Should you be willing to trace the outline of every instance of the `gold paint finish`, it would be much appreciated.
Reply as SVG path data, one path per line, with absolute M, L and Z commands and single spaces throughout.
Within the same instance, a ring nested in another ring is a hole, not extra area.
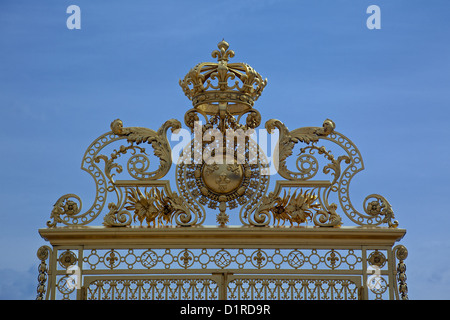
M 304 246 L 321 246 L 329 244 L 351 246 L 371 245 L 380 246 L 391 246 L 402 239 L 406 232 L 404 229 L 380 228 L 354 228 L 350 227 L 332 228 L 301 227 L 285 228 L 269 227 L 265 228 L 245 227 L 231 227 L 219 228 L 211 226 L 180 228 L 150 228 L 140 227 L 124 228 L 88 227 L 61 229 L 39 229 L 41 236 L 53 245 L 64 246 L 72 246 L 76 244 L 98 246 L 112 245 L 116 243 L 163 247 L 180 247 L 193 246 L 198 248 L 205 247 L 237 247 L 258 245 L 272 248 Z
M 179 83 L 185 94 L 192 102 L 193 108 L 184 113 L 184 124 L 196 134 L 202 135 L 212 129 L 221 134 L 207 142 L 194 139 L 189 143 L 172 171 L 172 151 L 167 132 L 181 129 L 181 122 L 175 119 L 166 120 L 157 131 L 140 127 L 125 127 L 119 118 L 110 123 L 111 131 L 102 134 L 89 145 L 82 159 L 82 169 L 94 179 L 95 191 L 91 205 L 84 208 L 81 198 L 74 194 L 65 194 L 55 201 L 46 228 L 39 229 L 39 234 L 51 245 L 38 248 L 39 269 L 37 299 L 150 299 L 154 300 L 187 299 L 408 299 L 405 261 L 409 251 L 402 245 L 395 245 L 406 233 L 395 219 L 391 204 L 382 195 L 370 194 L 364 200 L 359 211 L 351 200 L 350 187 L 352 178 L 364 168 L 362 156 L 353 141 L 337 131 L 335 122 L 327 118 L 321 125 L 289 129 L 278 118 L 265 121 L 265 128 L 269 135 L 278 131 L 278 140 L 272 155 L 279 176 L 272 176 L 268 170 L 271 164 L 258 143 L 248 138 L 243 148 L 232 146 L 229 150 L 227 142 L 245 136 L 261 124 L 261 115 L 254 105 L 268 82 L 247 63 L 230 63 L 235 54 L 224 39 L 211 54 L 218 62 L 202 62 L 193 67 Z M 205 162 L 203 155 L 220 158 L 226 152 L 225 163 Z M 216 226 L 205 226 L 206 217 L 214 214 Z M 229 225 L 231 217 L 238 221 L 238 225 Z M 277 178 L 272 189 L 269 181 Z M 101 223 L 93 225 L 98 218 Z

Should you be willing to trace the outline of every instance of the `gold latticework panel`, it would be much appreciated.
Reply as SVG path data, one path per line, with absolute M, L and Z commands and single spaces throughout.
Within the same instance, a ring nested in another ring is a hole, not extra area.
M 359 297 L 360 277 L 328 278 L 324 276 L 319 277 L 279 276 L 240 276 L 230 280 L 227 287 L 227 299 L 232 300 L 330 300 L 357 300 Z
M 197 275 L 167 276 L 162 275 L 140 276 L 87 277 L 83 295 L 83 299 L 92 300 L 216 300 L 220 299 L 235 300 L 356 300 L 360 298 L 360 291 L 361 282 L 359 277 L 345 276 L 336 277 L 322 276 L 262 275 L 236 275 L 217 274 L 213 275 Z
M 217 282 L 210 276 L 194 276 L 163 276 L 141 277 L 87 277 L 84 298 L 90 300 L 217 300 L 219 296 L 218 290 L 219 290 Z
M 126 249 L 96 249 L 86 250 L 83 260 L 84 266 L 87 270 L 107 269 L 112 270 L 141 270 L 164 269 L 168 270 L 187 269 L 241 269 L 264 269 L 268 268 L 277 269 L 306 269 L 317 270 L 322 268 L 332 270 L 352 270 L 361 266 L 361 254 L 359 250 L 349 249 L 344 250 L 330 249 L 264 249 L 260 248 L 218 249 L 205 248 L 201 249 L 173 249 L 147 249 L 130 248 Z

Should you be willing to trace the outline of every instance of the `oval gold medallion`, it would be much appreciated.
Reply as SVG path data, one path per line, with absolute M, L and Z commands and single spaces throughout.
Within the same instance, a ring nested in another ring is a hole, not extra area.
M 236 164 L 228 164 L 213 164 L 205 165 L 202 170 L 202 178 L 205 185 L 213 192 L 219 194 L 226 194 L 232 192 L 237 189 L 240 185 L 242 181 L 243 177 L 243 170 L 242 165 Z

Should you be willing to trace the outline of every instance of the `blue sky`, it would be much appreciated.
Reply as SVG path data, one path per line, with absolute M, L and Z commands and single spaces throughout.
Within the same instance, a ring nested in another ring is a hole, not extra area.
M 409 296 L 413 299 L 450 299 L 450 244 L 446 229 L 450 221 L 447 200 L 449 193 L 449 129 L 450 81 L 449 2 L 444 0 L 424 1 L 377 0 L 227 1 L 79 1 L 4 1 L 0 2 L 0 147 L 2 151 L 0 177 L 1 228 L 0 299 L 35 299 L 38 263 L 35 251 L 46 242 L 37 234 L 49 218 L 52 205 L 62 194 L 75 193 L 83 197 L 94 191 L 91 178 L 80 169 L 81 159 L 88 145 L 107 130 L 112 119 L 121 118 L 127 126 L 141 126 L 156 129 L 168 118 L 181 118 L 190 105 L 177 82 L 197 62 L 212 60 L 210 53 L 223 37 L 236 52 L 235 61 L 245 61 L 268 79 L 268 84 L 256 105 L 264 120 L 279 118 L 290 128 L 321 125 L 325 118 L 334 119 L 337 129 L 357 145 L 364 158 L 365 168 L 352 183 L 356 197 L 376 193 L 384 195 L 393 206 L 396 218 L 408 232 L 402 242 L 408 249 L 407 269 Z M 381 8 L 381 30 L 370 30 L 366 27 L 367 7 L 374 4 Z M 81 8 L 81 30 L 68 30 L 66 8 L 73 3 Z

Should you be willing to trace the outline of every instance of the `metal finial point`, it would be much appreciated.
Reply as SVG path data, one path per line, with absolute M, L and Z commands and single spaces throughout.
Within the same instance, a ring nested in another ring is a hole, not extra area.
M 224 39 L 222 41 L 217 44 L 219 45 L 217 45 L 220 50 L 224 49 L 223 50 L 225 51 L 228 50 L 229 46 L 229 42 L 228 44 Z

